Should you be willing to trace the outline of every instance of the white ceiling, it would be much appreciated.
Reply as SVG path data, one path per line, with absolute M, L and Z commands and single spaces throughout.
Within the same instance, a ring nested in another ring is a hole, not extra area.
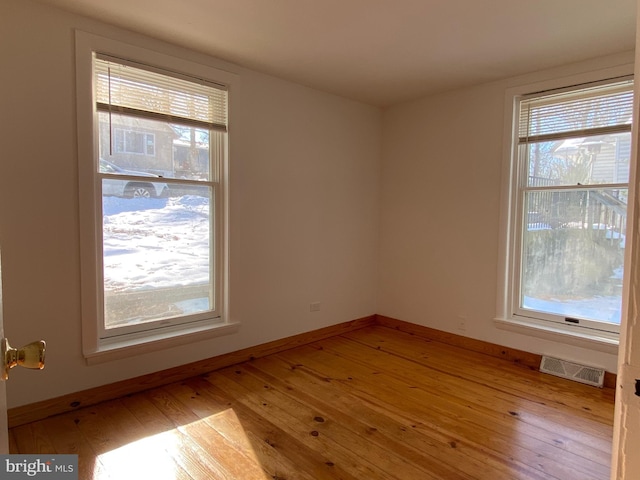
M 635 0 L 38 0 L 46 3 L 202 52 L 252 69 L 374 105 L 386 106 L 436 92 L 512 76 L 573 62 L 635 49 Z

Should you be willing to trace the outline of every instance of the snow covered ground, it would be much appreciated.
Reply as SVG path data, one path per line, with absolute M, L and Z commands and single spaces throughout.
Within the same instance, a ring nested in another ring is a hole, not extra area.
M 103 197 L 103 247 L 106 312 L 105 323 L 110 326 L 169 317 L 176 315 L 200 312 L 210 309 L 206 286 L 210 283 L 210 255 L 209 198 L 205 196 L 187 195 L 179 197 L 159 198 L 137 198 Z M 187 288 L 198 286 L 205 288 Z
M 209 282 L 209 198 L 189 195 L 175 198 L 134 198 L 105 197 L 103 202 L 104 254 L 105 288 L 112 291 L 146 289 L 205 283 Z

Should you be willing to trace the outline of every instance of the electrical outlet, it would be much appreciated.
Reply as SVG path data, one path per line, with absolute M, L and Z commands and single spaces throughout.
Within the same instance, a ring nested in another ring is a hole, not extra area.
M 310 304 L 310 311 L 312 312 L 316 312 L 320 311 L 320 306 L 321 306 L 320 302 L 314 302 Z
M 467 320 L 466 316 L 462 315 L 459 315 L 458 317 L 457 326 L 457 330 L 461 332 L 465 332 L 466 330 L 466 320 Z

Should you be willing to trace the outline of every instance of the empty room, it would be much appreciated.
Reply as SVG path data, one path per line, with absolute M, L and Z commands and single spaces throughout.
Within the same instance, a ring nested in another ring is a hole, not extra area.
M 591 480 L 640 478 L 640 336 L 637 332 L 640 279 L 635 86 L 636 0 L 565 0 L 561 1 L 300 0 L 0 0 L 0 235 L 1 261 L 0 332 L 4 381 L 0 382 L 0 478 L 133 479 L 526 479 Z

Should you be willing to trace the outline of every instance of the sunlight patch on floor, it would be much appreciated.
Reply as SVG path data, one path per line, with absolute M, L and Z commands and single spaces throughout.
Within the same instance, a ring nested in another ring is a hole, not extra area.
M 239 419 L 231 408 L 205 418 L 156 434 L 132 442 L 97 456 L 93 472 L 93 480 L 114 479 L 121 480 L 136 479 L 170 480 L 189 479 L 194 472 L 184 470 L 179 464 L 184 465 L 186 457 L 198 458 L 197 466 L 201 473 L 210 465 L 213 470 L 226 467 L 230 452 L 237 457 L 239 463 L 252 466 L 244 472 L 246 479 L 267 480 L 267 477 Z M 212 439 L 207 451 L 193 451 L 187 454 L 189 439 L 193 435 L 197 436 L 206 435 Z M 222 439 L 223 445 L 213 443 L 213 438 Z M 215 472 L 211 471 L 211 478 L 215 478 Z M 233 472 L 229 472 L 233 478 Z
M 172 458 L 175 453 L 179 453 L 180 441 L 175 431 L 169 431 L 141 439 L 111 451 L 99 455 L 97 459 L 102 465 L 110 478 L 124 479 L 138 479 L 151 478 L 159 480 L 174 480 L 180 478 L 179 468 Z M 100 472 L 94 470 L 94 479 L 104 478 L 104 471 Z

